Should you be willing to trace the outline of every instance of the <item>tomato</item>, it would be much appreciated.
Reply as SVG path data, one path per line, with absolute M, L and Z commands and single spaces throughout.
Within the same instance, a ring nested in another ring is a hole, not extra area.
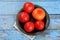
M 35 24 L 35 28 L 38 30 L 43 30 L 44 28 L 44 22 L 42 21 L 36 21 Z
M 32 15 L 34 19 L 39 20 L 39 21 L 44 19 L 45 15 L 45 11 L 41 8 L 37 8 L 33 10 Z
M 32 32 L 34 29 L 34 23 L 32 22 L 27 22 L 24 26 L 24 30 L 27 32 Z
M 27 12 L 29 13 L 33 11 L 34 7 L 34 4 L 30 2 L 25 2 L 27 3 L 24 3 L 23 9 Z
M 24 12 L 20 12 L 18 15 L 18 20 L 23 23 L 29 21 L 30 19 L 30 17 L 28 13 Z

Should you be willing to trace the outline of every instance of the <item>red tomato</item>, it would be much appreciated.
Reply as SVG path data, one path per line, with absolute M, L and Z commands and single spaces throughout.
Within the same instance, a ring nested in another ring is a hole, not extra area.
M 19 21 L 23 23 L 29 21 L 30 19 L 29 14 L 25 12 L 20 12 L 22 13 L 18 14 L 18 17 Z
M 24 30 L 27 32 L 32 32 L 34 29 L 34 23 L 32 22 L 27 22 L 24 26 Z
M 44 28 L 44 22 L 42 21 L 39 21 L 35 22 L 35 28 L 38 30 L 43 30 Z
M 45 15 L 45 11 L 41 8 L 37 8 L 33 10 L 32 14 L 33 18 L 34 18 L 39 21 L 44 19 Z
M 24 10 L 29 13 L 33 11 L 34 7 L 34 4 L 30 2 L 26 2 L 23 7 Z

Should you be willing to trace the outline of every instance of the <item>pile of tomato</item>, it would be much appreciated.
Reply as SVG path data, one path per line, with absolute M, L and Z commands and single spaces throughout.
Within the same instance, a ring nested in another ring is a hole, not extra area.
M 20 12 L 18 15 L 18 20 L 19 20 L 19 22 L 23 23 L 24 24 L 24 27 L 23 28 L 25 31 L 30 33 L 30 32 L 33 32 L 35 30 L 39 31 L 39 30 L 43 30 L 45 26 L 44 21 L 42 21 L 45 18 L 45 11 L 41 8 L 38 7 L 36 9 L 33 3 L 29 2 L 24 3 L 23 8 L 24 11 Z M 34 18 L 34 20 L 36 20 L 34 23 L 33 21 L 30 21 L 31 18 L 31 15 L 32 15 L 33 18 Z M 30 14 L 32 14 L 30 15 Z

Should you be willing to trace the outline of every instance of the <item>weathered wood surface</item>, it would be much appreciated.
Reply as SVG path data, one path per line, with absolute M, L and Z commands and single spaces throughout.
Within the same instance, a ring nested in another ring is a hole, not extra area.
M 17 14 L 22 7 L 24 3 L 25 2 L 0 2 L 0 14 Z M 53 2 L 49 1 L 51 2 L 33 2 L 34 4 L 42 6 L 49 14 L 60 14 L 60 1 L 54 1 L 56 2 L 52 1 Z
M 35 2 L 40 2 L 38 1 L 43 2 L 49 1 L 48 2 L 52 1 L 56 2 L 54 1 L 60 1 L 60 0 L 0 0 L 2 2 L 28 2 L 26 1 Z
M 16 28 L 13 26 L 16 21 L 16 16 L 19 11 L 22 8 L 24 1 L 21 2 L 19 2 L 15 0 L 13 3 L 12 0 L 9 0 L 9 1 L 8 0 L 5 0 L 5 2 L 3 2 L 3 0 L 0 0 L 1 2 L 0 2 L 0 40 L 31 40 L 25 36 L 23 33 L 18 31 Z M 57 1 L 55 0 L 55 1 L 52 1 L 52 0 L 51 1 L 45 1 L 44 0 L 40 2 L 34 2 L 34 1 L 32 1 L 34 4 L 41 5 L 42 7 L 45 8 L 48 13 L 50 17 L 50 24 L 47 30 L 39 35 L 36 35 L 36 37 L 34 38 L 34 40 L 60 40 L 60 1 Z M 7 2 L 8 1 L 8 2 Z
M 19 32 L 14 27 L 13 25 L 16 20 L 15 20 L 16 19 L 16 15 L 2 15 L 0 16 L 0 32 L 1 34 L 0 34 L 1 36 L 0 37 L 12 40 L 14 39 L 15 40 L 19 39 L 22 40 L 22 38 L 19 38 L 23 36 L 24 37 L 23 39 L 25 39 L 25 37 L 22 35 L 21 34 L 23 33 Z M 47 39 L 48 38 L 53 40 L 53 39 L 60 39 L 60 19 L 59 19 L 60 18 L 60 15 L 49 15 L 50 16 L 50 24 L 48 28 L 45 32 L 43 32 L 42 34 L 40 34 L 40 37 L 42 37 L 42 40 L 44 38 L 44 39 Z M 38 36 L 35 37 L 35 39 L 37 39 L 37 37 L 39 38 Z M 53 38 L 53 37 L 55 37 Z M 20 36 L 19 36 L 20 35 Z M 2 36 L 3 36 L 3 37 Z M 41 39 L 41 38 L 40 39 Z

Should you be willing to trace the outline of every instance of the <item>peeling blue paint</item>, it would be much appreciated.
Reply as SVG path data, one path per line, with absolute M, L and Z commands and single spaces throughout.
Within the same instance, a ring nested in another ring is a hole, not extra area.
M 22 32 L 18 32 L 18 30 L 13 26 L 16 21 L 16 16 L 18 12 L 20 11 L 20 9 L 21 9 L 25 1 L 26 2 L 27 0 L 26 1 L 24 0 L 23 1 L 21 0 L 21 3 L 20 0 L 0 0 L 0 40 L 31 40 L 24 35 L 24 36 Z M 50 40 L 60 40 L 59 38 L 57 38 L 57 36 L 60 36 L 60 33 L 59 33 L 60 32 L 60 27 L 59 26 L 60 26 L 60 17 L 59 17 L 60 16 L 60 1 L 59 0 L 50 0 L 48 1 L 48 0 L 41 0 L 40 2 L 33 0 L 32 1 L 31 0 L 28 0 L 31 1 L 32 3 L 42 6 L 48 12 L 48 14 L 52 14 L 50 15 L 51 17 L 50 17 L 50 27 L 49 28 L 50 28 L 50 30 L 47 30 L 43 33 L 42 34 L 38 35 L 34 38 L 34 40 L 42 40 L 45 39 L 45 40 L 50 39 Z M 4 27 L 7 25 L 8 25 L 7 27 L 8 27 L 8 28 L 6 28 L 4 29 Z M 55 14 L 59 14 L 59 16 L 58 15 L 55 15 Z M 54 14 L 56 18 L 54 18 Z M 11 26 L 11 27 L 8 27 L 8 26 Z M 54 30 L 54 29 L 57 29 L 57 30 Z M 53 16 L 51 16 L 53 14 Z M 53 26 L 53 28 L 51 26 Z M 54 27 L 55 24 L 55 27 Z M 57 28 L 57 27 L 59 27 Z M 10 28 L 8 29 L 8 28 Z M 53 29 L 51 30 L 51 29 Z M 3 33 L 1 34 L 1 33 Z M 11 15 L 10 15 L 11 14 Z M 15 15 L 14 14 L 15 14 Z M 53 17 L 53 18 L 52 17 Z M 5 26 L 4 25 L 5 25 Z M 51 27 L 51 28 L 50 27 Z M 56 27 L 56 28 L 55 27 Z M 2 34 L 3 34 L 3 35 Z M 4 36 L 3 35 L 4 35 Z

